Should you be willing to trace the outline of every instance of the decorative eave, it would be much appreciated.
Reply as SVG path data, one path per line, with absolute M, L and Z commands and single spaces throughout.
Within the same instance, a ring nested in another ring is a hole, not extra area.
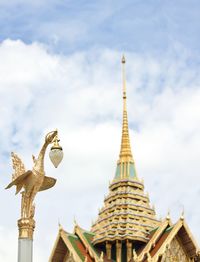
M 94 260 L 95 262 L 99 262 L 99 257 L 94 249 L 87 239 L 84 234 L 85 231 L 80 227 L 79 228 L 78 224 L 76 224 L 74 229 L 74 233 L 78 236 L 79 236 L 79 237 L 87 249 L 90 255 Z M 89 232 L 90 234 L 92 233 L 90 232 Z
M 131 241 L 137 241 L 145 243 L 148 242 L 149 239 L 145 237 L 141 236 L 135 234 L 135 235 L 131 233 L 122 235 L 120 234 L 116 234 L 112 236 L 99 237 L 95 238 L 95 240 L 93 242 L 94 245 L 101 244 L 101 243 L 105 243 L 106 241 L 111 242 L 122 241 L 130 240 Z
M 160 237 L 164 231 L 167 227 L 172 225 L 171 220 L 168 218 L 166 218 L 161 224 L 159 227 L 154 229 L 153 231 L 155 231 L 152 236 L 149 241 L 141 252 L 138 257 L 138 261 L 143 261 L 145 255 L 147 255 L 150 251 L 156 244 L 157 241 Z M 148 233 L 151 235 L 152 233 L 153 232 Z
M 136 178 L 130 179 L 132 178 L 119 179 L 121 180 L 117 179 L 114 178 L 113 182 L 110 184 L 109 189 L 112 190 L 116 188 L 117 187 L 121 187 L 125 185 L 128 186 L 135 186 L 135 187 L 143 190 L 144 188 L 144 186 L 143 181 L 139 181 L 138 177 L 136 180 Z
M 60 233 L 60 229 L 59 231 L 56 238 L 53 248 L 51 252 L 51 254 L 48 261 L 51 262 L 52 262 L 52 260 L 55 254 L 57 246 L 58 246 L 59 241 L 61 237 Z
M 86 231 L 81 228 L 76 224 L 74 230 L 74 234 L 71 234 L 65 231 L 60 227 L 59 230 L 58 235 L 55 242 L 53 250 L 49 259 L 49 262 L 56 262 L 65 261 L 67 255 L 67 259 L 69 255 L 71 257 L 77 262 L 99 262 L 99 258 L 98 253 L 94 248 L 90 242 L 92 239 L 88 240 L 85 236 L 86 233 L 93 237 L 92 233 Z M 61 244 L 61 240 L 63 244 L 64 242 L 64 247 L 59 244 Z M 62 256 L 59 256 L 60 251 L 62 254 Z M 62 246 L 62 251 L 61 249 Z
M 71 234 L 65 231 L 61 228 L 59 228 L 59 230 L 54 246 L 49 259 L 49 262 L 52 262 L 57 248 L 58 248 L 60 238 L 65 243 L 66 247 L 69 251 L 69 252 L 72 256 L 76 262 L 83 262 L 81 258 L 78 255 L 72 244 L 70 242 L 67 237 L 68 235 L 72 235 Z
M 70 241 L 68 240 L 67 235 L 68 233 L 63 230 L 62 232 L 61 230 L 61 236 L 66 245 L 69 249 L 73 256 L 73 258 L 78 262 L 83 260 L 78 256 L 78 255 L 76 251 Z
M 144 249 L 139 257 L 141 260 L 138 261 L 144 261 L 140 258 L 143 258 L 147 253 L 149 257 L 150 257 L 152 262 L 157 262 L 161 256 L 165 253 L 166 249 L 170 246 L 171 241 L 177 236 L 184 241 L 185 239 L 184 247 L 189 257 L 192 258 L 196 257 L 197 254 L 199 250 L 198 246 L 191 233 L 184 219 L 180 218 L 176 224 L 172 226 L 171 225 L 171 229 L 168 233 L 167 236 L 161 244 L 157 251 L 157 243 L 153 243 L 155 244 L 150 246 L 152 247 L 147 247 L 147 251 L 146 253 Z M 164 226 L 161 225 L 162 229 L 161 228 L 160 233 L 165 231 Z M 200 261 L 200 257 L 199 260 L 197 261 Z M 180 231 L 183 230 L 182 232 Z M 159 239 L 158 237 L 157 240 Z

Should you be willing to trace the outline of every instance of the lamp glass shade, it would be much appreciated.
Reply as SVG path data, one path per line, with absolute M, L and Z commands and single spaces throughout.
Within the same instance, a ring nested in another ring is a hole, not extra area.
M 49 153 L 49 156 L 51 161 L 55 167 L 56 169 L 62 160 L 63 158 L 63 150 L 60 148 L 56 148 L 52 147 Z

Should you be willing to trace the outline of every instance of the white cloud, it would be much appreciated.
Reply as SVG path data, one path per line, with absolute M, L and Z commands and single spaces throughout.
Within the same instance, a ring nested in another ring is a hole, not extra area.
M 121 73 L 119 61 L 121 54 L 112 50 L 92 50 L 64 56 L 48 53 L 46 47 L 38 43 L 27 45 L 20 41 L 5 40 L 0 46 L 0 60 L 4 62 L 0 66 L 0 85 L 1 105 L 0 110 L 1 120 L 0 124 L 2 141 L 0 154 L 2 159 L 0 167 L 4 176 L 1 176 L 1 184 L 5 185 L 9 182 L 12 172 L 8 152 L 15 151 L 21 156 L 27 167 L 31 167 L 31 153 L 37 154 L 44 135 L 48 131 L 57 127 L 60 133 L 61 144 L 64 149 L 65 157 L 60 167 L 55 171 L 47 157 L 46 162 L 47 175 L 58 177 L 57 185 L 53 189 L 39 194 L 36 200 L 36 212 L 35 253 L 36 261 L 41 262 L 47 260 L 56 237 L 58 219 L 67 230 L 72 230 L 74 215 L 82 227 L 90 228 L 91 220 L 95 218 L 98 208 L 102 206 L 104 194 L 108 193 L 108 181 L 113 178 L 118 155 L 121 135 Z M 171 207 L 173 217 L 178 219 L 183 205 L 185 206 L 186 218 L 196 238 L 200 239 L 200 233 L 198 223 L 200 214 L 197 208 L 200 199 L 199 178 L 198 172 L 199 168 L 200 142 L 200 111 L 199 66 L 189 66 L 188 61 L 193 59 L 192 55 L 179 46 L 161 58 L 155 57 L 138 56 L 132 53 L 127 54 L 127 69 L 128 105 L 131 130 L 131 139 L 139 176 L 144 178 L 146 187 L 150 193 L 150 197 L 155 204 L 159 215 L 164 216 Z M 1 245 L 4 262 L 12 261 L 8 247 L 9 236 L 17 240 L 16 221 L 19 215 L 19 197 L 14 196 L 14 190 L 9 192 L 1 190 L 0 199 L 7 199 L 1 205 L 4 211 L 1 220 L 2 232 L 8 232 L 8 239 Z M 180 51 L 182 56 L 177 57 Z

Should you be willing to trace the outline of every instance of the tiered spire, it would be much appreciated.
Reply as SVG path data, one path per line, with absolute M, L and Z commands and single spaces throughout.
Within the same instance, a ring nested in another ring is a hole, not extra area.
M 123 116 L 122 131 L 121 148 L 120 153 L 120 157 L 119 161 L 122 162 L 129 161 L 133 162 L 133 159 L 131 150 L 129 134 L 128 121 L 127 106 L 126 101 L 127 97 L 126 92 L 126 82 L 125 65 L 126 61 L 124 55 L 122 58 L 122 69 L 123 87 Z
M 135 165 L 132 154 L 131 149 L 129 134 L 128 118 L 127 109 L 127 104 L 126 83 L 126 78 L 125 65 L 126 61 L 124 55 L 122 58 L 122 72 L 123 92 L 123 114 L 122 129 L 121 146 L 120 153 L 115 176 L 114 180 L 121 179 L 132 179 L 137 177 L 136 172 Z
M 148 194 L 144 194 L 144 188 L 143 181 L 139 180 L 136 174 L 135 165 L 131 150 L 129 134 L 127 108 L 126 102 L 127 98 L 126 89 L 125 64 L 125 58 L 123 55 L 122 60 L 123 93 L 123 112 L 122 133 L 120 154 L 114 179 L 109 188 L 109 195 L 105 198 L 103 207 L 99 212 L 99 216 L 97 220 L 92 226 L 92 230 L 95 234 L 93 241 L 94 245 L 105 245 L 108 258 L 111 258 L 111 246 L 114 245 L 117 251 L 117 261 L 120 261 L 121 253 L 120 252 L 122 244 L 126 244 L 127 254 L 127 262 L 132 258 L 132 247 L 137 242 L 140 244 L 148 241 L 148 232 L 159 225 L 159 221 L 155 218 L 155 211 L 150 205 Z

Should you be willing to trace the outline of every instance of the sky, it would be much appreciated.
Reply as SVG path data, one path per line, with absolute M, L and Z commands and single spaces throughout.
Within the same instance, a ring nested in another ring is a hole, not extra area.
M 47 153 L 45 160 L 45 173 L 57 179 L 55 187 L 50 190 L 39 193 L 36 198 L 36 227 L 34 235 L 34 261 L 41 262 L 48 261 L 58 230 L 59 222 L 68 232 L 73 232 L 74 220 L 82 227 L 89 230 L 92 222 L 97 218 L 98 211 L 103 205 L 104 196 L 108 194 L 109 181 L 113 179 L 120 148 L 122 111 L 122 94 L 121 58 L 124 53 L 127 61 L 126 66 L 129 124 L 132 149 L 139 178 L 144 178 L 145 192 L 149 192 L 151 203 L 155 205 L 157 217 L 163 219 L 170 209 L 171 219 L 176 223 L 184 209 L 185 218 L 196 240 L 200 244 L 200 211 L 199 207 L 200 197 L 200 47 L 200 4 L 198 0 L 150 0 L 146 1 L 132 0 L 103 0 L 99 1 L 79 0 L 74 1 L 66 0 L 38 0 L 32 1 L 18 0 L 0 1 L 0 128 L 1 132 L 0 163 L 0 200 L 1 213 L 0 224 L 0 261 L 9 262 L 17 260 L 17 240 L 18 236 L 17 221 L 20 217 L 20 195 L 15 196 L 14 188 L 8 191 L 4 189 L 11 180 L 12 170 L 10 152 L 14 151 L 21 157 L 27 169 L 32 168 L 32 154 L 37 155 L 46 133 L 57 128 L 64 155 L 63 161 L 57 169 L 52 166 Z

